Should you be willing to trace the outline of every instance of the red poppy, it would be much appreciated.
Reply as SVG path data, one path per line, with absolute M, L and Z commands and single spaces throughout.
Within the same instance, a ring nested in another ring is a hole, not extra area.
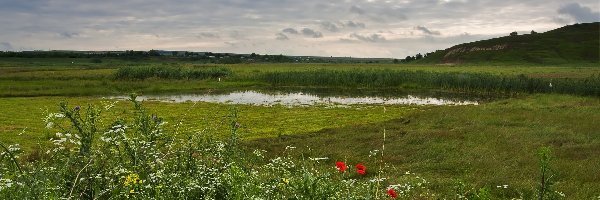
M 356 167 L 357 171 L 358 174 L 362 175 L 366 174 L 366 167 L 362 164 L 358 164 L 354 167 Z
M 389 189 L 388 189 L 387 193 L 390 197 L 395 198 L 399 197 L 398 196 L 397 192 L 392 188 L 391 188 Z
M 343 162 L 338 162 L 340 161 L 336 162 L 336 166 L 339 170 L 340 172 L 344 172 L 347 168 L 346 164 Z

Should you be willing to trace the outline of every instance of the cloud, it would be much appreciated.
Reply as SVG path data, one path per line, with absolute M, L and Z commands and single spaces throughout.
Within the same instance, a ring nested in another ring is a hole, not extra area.
M 7 42 L 0 42 L 0 50 L 3 50 L 8 51 L 13 50 L 13 47 L 11 43 Z
M 578 3 L 571 3 L 566 5 L 565 5 L 558 9 L 558 13 L 561 14 L 565 14 L 570 16 L 576 20 L 578 22 L 595 22 L 600 21 L 600 13 L 598 12 L 594 12 L 588 7 L 583 6 Z
M 292 28 L 286 28 L 282 30 L 281 33 L 276 34 L 278 40 L 286 40 L 290 38 L 285 34 L 299 35 L 300 34 L 306 37 L 316 38 L 320 38 L 324 36 L 323 35 L 321 32 L 308 28 L 304 28 L 300 30 L 299 30 Z
M 364 35 L 356 34 L 358 33 L 353 33 L 349 36 L 352 38 L 354 38 L 361 41 L 368 42 L 381 42 L 386 41 L 386 38 L 379 34 Z
M 366 28 L 366 25 L 364 23 L 351 21 L 347 21 L 344 25 L 347 27 L 354 28 Z
M 203 32 L 205 33 L 200 33 L 198 36 L 198 38 L 220 38 L 219 34 L 215 33 Z
M 301 31 L 304 36 L 315 38 L 319 38 L 323 37 L 322 33 L 311 29 L 309 28 L 303 28 L 305 29 L 301 29 L 303 30 Z
M 365 10 L 364 10 L 361 8 L 355 5 L 353 5 L 351 6 L 349 11 L 352 13 L 353 13 L 357 14 L 362 15 L 366 13 Z
M 299 34 L 299 31 L 295 30 L 297 29 L 291 28 L 286 28 L 282 30 L 283 33 L 294 34 Z
M 289 37 L 286 35 L 282 33 L 277 33 L 276 35 L 276 39 L 279 40 L 289 40 Z
M 320 24 L 322 28 L 331 32 L 336 32 L 340 31 L 340 28 L 334 23 L 327 21 L 322 21 L 324 22 L 320 22 L 322 23 Z
M 417 26 L 413 28 L 416 30 L 418 30 L 428 35 L 438 35 L 442 34 L 438 31 L 433 31 L 423 26 Z
M 371 20 L 381 22 L 381 21 L 402 20 L 409 19 L 404 13 L 405 9 L 399 7 L 383 4 L 374 5 L 372 4 L 367 4 L 368 8 L 363 8 L 356 5 L 351 6 L 349 12 L 355 14 L 366 17 Z M 369 12 L 366 11 L 369 10 Z
M 59 35 L 60 37 L 69 39 L 79 36 L 79 33 L 67 32 L 61 32 L 63 33 L 59 33 Z
M 202 1 L 180 0 L 162 1 L 154 0 L 105 1 L 38 0 L 0 0 L 0 42 L 11 42 L 14 49 L 25 50 L 43 49 L 120 50 L 132 49 L 137 50 L 162 49 L 198 51 L 281 54 L 302 55 L 319 53 L 336 56 L 390 56 L 405 57 L 404 53 L 424 52 L 420 49 L 444 48 L 473 38 L 460 39 L 451 37 L 467 31 L 474 35 L 491 36 L 497 34 L 503 35 L 515 30 L 535 30 L 541 33 L 571 23 L 597 19 L 598 0 L 563 1 L 559 0 L 506 0 L 502 1 L 488 0 L 426 0 L 422 1 L 408 0 L 304 0 L 299 7 L 298 1 L 286 0 L 276 1 L 236 0 Z M 424 26 L 431 33 L 441 32 L 439 36 L 416 30 L 414 26 Z M 450 38 L 441 43 L 430 42 L 442 38 Z M 317 40 L 299 40 L 302 38 L 322 37 Z M 365 41 L 381 41 L 384 37 L 386 42 L 372 43 Z M 235 42 L 239 45 L 228 45 L 226 41 Z M 280 45 L 287 36 L 286 45 Z M 313 31 L 302 31 L 306 27 Z M 353 37 L 348 37 L 354 33 L 358 33 Z M 377 32 L 387 30 L 392 32 Z M 287 31 L 281 30 L 290 27 Z
M 342 29 L 349 29 L 366 28 L 366 26 L 364 23 L 351 21 L 339 21 L 335 22 L 327 21 L 321 21 L 320 24 L 321 28 L 327 30 L 331 32 L 339 32 L 344 30 Z
M 229 35 L 231 38 L 241 40 L 246 39 L 246 35 L 237 30 L 233 30 L 235 31 L 231 31 L 229 34 Z

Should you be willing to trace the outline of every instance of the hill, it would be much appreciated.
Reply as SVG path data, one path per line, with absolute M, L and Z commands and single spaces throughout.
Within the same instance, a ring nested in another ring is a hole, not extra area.
M 578 62 L 583 62 L 600 63 L 600 22 L 595 22 L 570 25 L 542 33 L 535 33 L 520 35 L 513 35 L 467 43 L 457 45 L 447 49 L 428 54 L 425 58 L 415 61 L 421 63 L 480 63 L 484 62 L 515 63 L 560 64 Z

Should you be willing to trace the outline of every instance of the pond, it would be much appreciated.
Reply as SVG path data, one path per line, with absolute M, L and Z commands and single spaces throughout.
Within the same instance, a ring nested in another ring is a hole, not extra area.
M 479 105 L 478 101 L 474 100 L 470 100 L 453 97 L 442 97 L 415 95 L 408 94 L 392 95 L 388 94 L 384 95 L 346 94 L 325 94 L 301 92 L 264 91 L 246 90 L 244 91 L 235 91 L 223 93 L 185 94 L 155 95 L 146 95 L 138 96 L 136 100 L 147 101 L 156 101 L 177 103 L 190 101 L 195 102 L 209 102 L 214 103 L 237 104 L 253 105 L 270 106 L 274 105 L 295 106 L 332 105 L 433 105 Z M 125 99 L 128 97 L 122 96 L 108 98 Z

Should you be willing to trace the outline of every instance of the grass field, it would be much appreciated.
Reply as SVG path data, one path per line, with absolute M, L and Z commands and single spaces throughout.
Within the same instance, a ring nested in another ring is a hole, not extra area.
M 203 92 L 209 89 L 232 89 L 269 88 L 274 85 L 281 86 L 290 85 L 289 83 L 281 84 L 272 82 L 265 75 L 280 75 L 301 77 L 307 74 L 322 71 L 340 74 L 364 71 L 373 71 L 377 73 L 388 74 L 387 70 L 400 74 L 404 72 L 415 75 L 422 78 L 417 81 L 408 82 L 403 84 L 394 84 L 385 86 L 393 88 L 434 89 L 440 86 L 432 83 L 428 76 L 434 75 L 444 77 L 449 73 L 451 77 L 456 75 L 473 77 L 472 81 L 475 85 L 482 82 L 478 76 L 479 73 L 483 78 L 498 81 L 505 79 L 520 79 L 524 77 L 544 86 L 551 82 L 564 82 L 571 87 L 588 88 L 585 94 L 597 95 L 599 89 L 585 85 L 595 83 L 600 76 L 600 68 L 593 64 L 542 66 L 529 65 L 517 66 L 496 65 L 492 66 L 464 65 L 457 66 L 437 65 L 363 64 L 338 65 L 334 64 L 251 64 L 217 65 L 195 64 L 191 62 L 183 62 L 148 60 L 134 61 L 109 60 L 101 63 L 94 63 L 87 59 L 58 59 L 36 59 L 4 58 L 0 63 L 0 96 L 8 97 L 23 96 L 82 96 L 105 95 L 121 95 L 134 92 L 147 94 L 156 93 L 186 93 Z M 131 81 L 115 78 L 119 68 L 157 68 L 167 68 L 181 67 L 193 70 L 214 69 L 215 67 L 230 70 L 231 74 L 225 77 L 219 82 L 216 78 L 202 79 L 171 79 L 158 77 Z M 453 88 L 461 91 L 464 87 L 463 80 L 457 79 L 447 89 Z M 326 87 L 349 88 L 340 85 L 320 85 L 320 87 Z M 315 87 L 314 84 L 305 85 L 299 84 L 303 87 Z M 378 87 L 375 82 L 371 82 L 369 87 Z M 365 87 L 365 85 L 349 84 L 356 87 Z M 493 92 L 498 91 L 495 86 L 489 90 Z M 515 92 L 524 92 L 515 88 Z M 16 80 L 20 84 L 13 84 Z M 512 86 L 508 85 L 509 91 Z
M 329 159 L 315 165 L 322 169 L 328 169 L 338 161 L 350 163 L 364 163 L 370 167 L 377 164 L 369 156 L 373 150 L 381 150 L 385 138 L 384 162 L 392 168 L 385 176 L 391 179 L 403 176 L 406 171 L 415 172 L 428 181 L 428 191 L 450 198 L 455 198 L 457 181 L 463 181 L 469 189 L 487 188 L 493 198 L 535 198 L 538 189 L 540 165 L 536 153 L 541 147 L 549 147 L 552 151 L 551 166 L 555 175 L 553 189 L 564 193 L 567 199 L 590 199 L 600 196 L 600 172 L 598 167 L 600 150 L 600 99 L 595 96 L 579 96 L 563 94 L 532 94 L 517 91 L 516 95 L 492 97 L 493 101 L 467 106 L 393 106 L 367 105 L 344 107 L 313 106 L 309 107 L 259 106 L 185 102 L 181 103 L 143 102 L 149 114 L 157 114 L 166 120 L 165 132 L 177 134 L 177 138 L 184 139 L 191 135 L 209 135 L 226 140 L 231 131 L 230 114 L 237 109 L 241 146 L 248 152 L 263 148 L 269 157 L 282 156 L 291 145 L 297 147 L 294 157 L 298 159 L 324 157 Z M 50 140 L 56 138 L 54 129 L 46 129 L 45 116 L 59 111 L 58 102 L 67 101 L 70 107 L 81 106 L 83 110 L 90 104 L 112 103 L 114 100 L 100 100 L 101 96 L 126 94 L 130 92 L 151 93 L 187 93 L 242 89 L 272 89 L 274 84 L 255 78 L 270 73 L 304 73 L 319 70 L 326 70 L 350 73 L 360 70 L 382 70 L 436 73 L 465 73 L 515 77 L 521 75 L 534 79 L 578 81 L 599 75 L 600 68 L 591 64 L 578 66 L 561 65 L 553 66 L 503 66 L 389 65 L 275 64 L 199 65 L 190 62 L 105 60 L 101 63 L 94 63 L 86 59 L 7 59 L 0 62 L 0 142 L 7 144 L 19 143 L 27 153 L 41 152 L 51 144 Z M 219 81 L 215 79 L 174 79 L 151 78 L 143 80 L 116 80 L 114 75 L 120 67 L 131 67 L 162 66 L 191 68 L 220 67 L 229 69 L 233 73 Z M 132 103 L 119 101 L 101 120 L 101 130 L 111 127 L 111 119 L 134 114 L 129 108 Z M 317 87 L 318 84 L 283 84 L 279 89 L 294 87 Z M 361 85 L 342 87 L 338 85 L 337 89 L 353 90 Z M 32 159 L 36 156 L 23 156 L 21 162 Z M 359 180 L 374 178 L 372 174 Z M 427 89 L 443 90 L 435 87 Z M 505 185 L 509 188 L 496 188 Z

